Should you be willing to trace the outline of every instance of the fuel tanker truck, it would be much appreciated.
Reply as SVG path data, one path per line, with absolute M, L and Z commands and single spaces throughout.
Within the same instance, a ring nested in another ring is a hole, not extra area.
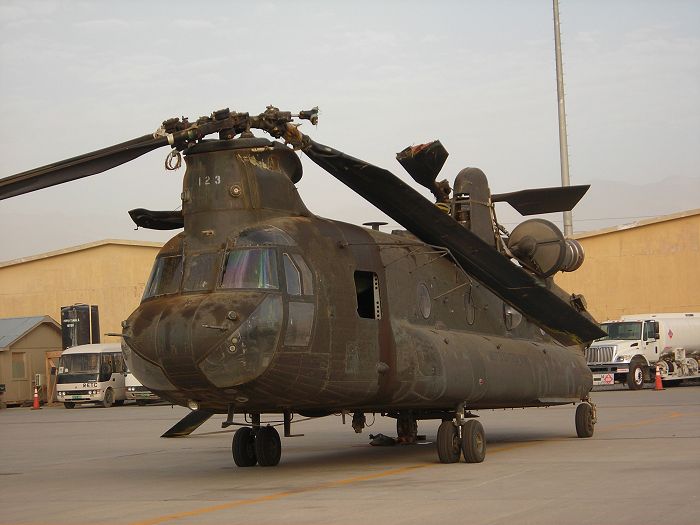
M 608 335 L 593 342 L 586 351 L 587 363 L 592 372 L 594 385 L 607 385 L 619 382 L 627 384 L 630 389 L 636 390 L 642 388 L 644 382 L 654 381 L 657 365 L 663 381 L 675 384 L 685 379 L 700 378 L 699 366 L 700 354 L 700 313 L 648 313 L 622 316 L 619 320 L 603 322 L 600 326 Z

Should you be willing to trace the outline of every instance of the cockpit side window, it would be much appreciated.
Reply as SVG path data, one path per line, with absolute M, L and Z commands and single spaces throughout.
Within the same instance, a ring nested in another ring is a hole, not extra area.
M 235 249 L 227 252 L 220 288 L 239 289 L 279 289 L 279 283 L 276 250 L 272 248 L 252 248 L 248 249 Z
M 183 267 L 181 254 L 174 256 L 165 256 L 157 258 L 150 276 L 144 291 L 143 299 L 163 295 L 177 293 L 179 289 L 182 278 Z
M 287 291 L 288 294 L 297 296 L 302 294 L 301 279 L 301 275 L 299 270 L 292 260 L 288 253 L 283 253 L 283 259 Z

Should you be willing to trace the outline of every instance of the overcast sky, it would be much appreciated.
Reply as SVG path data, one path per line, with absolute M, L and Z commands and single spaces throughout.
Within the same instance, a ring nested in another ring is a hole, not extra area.
M 424 2 L 356 2 L 112 1 L 0 1 L 0 132 L 2 177 L 127 140 L 155 130 L 166 118 L 185 115 L 191 120 L 221 108 L 259 113 L 269 104 L 291 111 L 319 106 L 322 111 L 317 129 L 305 124 L 303 130 L 317 140 L 388 169 L 409 181 L 393 156 L 406 146 L 439 138 L 451 154 L 440 176 L 452 179 L 461 168 L 477 165 L 487 173 L 494 193 L 560 184 L 552 3 L 548 0 Z M 594 184 L 581 207 L 574 211 L 574 230 L 586 231 L 617 222 L 700 207 L 700 1 L 562 0 L 560 5 L 572 184 Z M 134 229 L 126 210 L 139 207 L 162 210 L 179 208 L 182 173 L 163 170 L 163 148 L 101 175 L 0 202 L 0 261 L 107 238 L 163 241 L 173 234 Z M 310 210 L 319 215 L 357 223 L 386 218 L 304 157 L 305 175 L 297 187 Z M 519 218 L 514 211 L 498 208 L 499 217 L 510 229 Z M 609 193 L 614 189 L 643 197 L 620 199 Z

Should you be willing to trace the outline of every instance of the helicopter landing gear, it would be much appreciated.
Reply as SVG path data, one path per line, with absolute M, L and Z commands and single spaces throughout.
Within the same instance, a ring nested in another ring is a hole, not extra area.
M 232 453 L 235 464 L 240 467 L 251 467 L 257 464 L 265 467 L 278 465 L 281 457 L 281 441 L 278 431 L 273 427 L 268 425 L 264 427 L 241 427 L 234 433 L 232 444 Z
M 396 420 L 397 432 L 397 443 L 410 444 L 416 443 L 418 436 L 418 429 L 417 420 L 411 415 L 399 415 Z
M 583 402 L 578 405 L 575 414 L 575 424 L 578 438 L 587 438 L 593 436 L 594 430 L 594 426 L 597 421 L 597 417 L 595 404 L 590 401 L 590 398 L 586 398 Z
M 467 463 L 479 463 L 484 461 L 486 452 L 486 441 L 483 426 L 479 422 L 471 418 L 478 417 L 469 413 L 465 414 L 464 408 L 461 404 L 454 414 L 454 420 L 443 420 L 438 429 L 437 438 L 437 450 L 440 463 L 458 463 L 462 454 Z M 470 419 L 465 420 L 465 416 Z

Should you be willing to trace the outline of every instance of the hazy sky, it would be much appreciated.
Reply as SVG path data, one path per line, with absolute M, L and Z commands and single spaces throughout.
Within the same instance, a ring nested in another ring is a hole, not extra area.
M 439 138 L 451 154 L 440 176 L 452 179 L 463 167 L 478 166 L 488 174 L 492 192 L 560 184 L 552 3 L 548 0 L 432 2 L 356 2 L 112 1 L 0 1 L 0 142 L 3 146 L 2 177 L 127 140 L 155 130 L 166 118 L 185 115 L 193 119 L 221 108 L 258 113 L 270 103 L 288 111 L 321 107 L 319 127 L 304 126 L 304 131 L 319 141 L 389 169 L 409 181 L 393 156 L 406 146 Z M 573 211 L 575 231 L 592 230 L 616 220 L 700 208 L 700 1 L 564 0 L 560 1 L 572 184 L 593 183 L 582 212 Z M 183 171 L 164 171 L 165 148 L 101 175 L 0 202 L 0 261 L 107 238 L 163 241 L 173 234 L 135 229 L 126 212 L 131 208 L 178 209 Z M 305 175 L 297 186 L 308 207 L 318 215 L 358 223 L 385 217 L 304 157 Z M 615 188 L 642 188 L 642 198 L 612 200 L 604 181 L 615 181 Z M 519 217 L 505 206 L 498 216 L 510 227 Z M 660 180 L 669 180 L 668 191 L 658 191 Z

